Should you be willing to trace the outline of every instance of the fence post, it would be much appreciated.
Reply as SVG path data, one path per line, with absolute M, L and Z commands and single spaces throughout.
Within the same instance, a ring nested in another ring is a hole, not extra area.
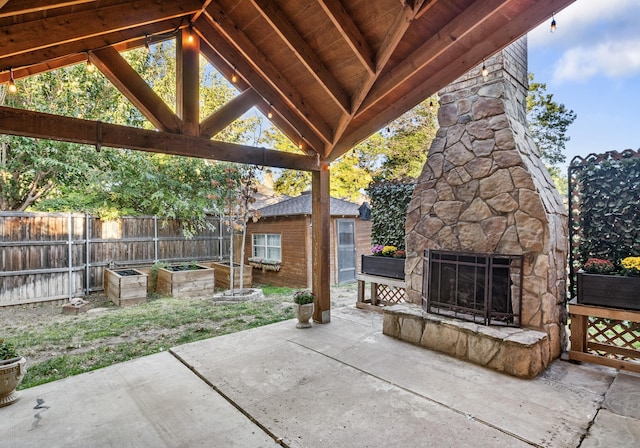
M 72 213 L 68 214 L 67 224 L 68 240 L 67 239 L 68 251 L 68 297 L 70 301 L 73 299 L 73 285 L 72 287 L 73 279 L 73 265 L 72 234 Z
M 85 218 L 84 216 L 85 222 L 85 295 L 89 295 L 90 291 L 90 237 L 89 214 L 85 212 Z
M 154 263 L 158 263 L 158 220 L 157 216 L 154 215 L 153 219 L 154 225 Z

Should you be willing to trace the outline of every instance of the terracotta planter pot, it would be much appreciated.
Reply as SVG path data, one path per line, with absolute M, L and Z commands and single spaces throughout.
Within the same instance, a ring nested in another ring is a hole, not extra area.
M 309 328 L 312 326 L 309 322 L 313 314 L 314 304 L 312 303 L 300 305 L 294 303 L 294 310 L 297 320 L 298 318 L 298 323 L 296 324 L 296 328 Z
M 401 258 L 367 255 L 362 255 L 362 259 L 361 269 L 362 273 L 367 274 L 380 276 L 405 280 L 405 274 L 404 270 L 405 266 L 405 259 Z
M 577 302 L 581 304 L 640 311 L 640 277 L 632 277 L 584 273 L 578 273 L 577 282 Z
M 26 372 L 26 361 L 24 357 L 20 357 L 12 360 L 2 361 L 5 364 L 0 364 L 0 407 L 8 406 L 18 400 L 19 396 L 16 389 L 22 380 Z

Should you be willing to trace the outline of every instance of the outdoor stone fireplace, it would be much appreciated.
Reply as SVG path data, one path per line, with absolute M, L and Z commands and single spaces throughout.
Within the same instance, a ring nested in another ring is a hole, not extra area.
M 564 350 L 566 338 L 565 284 L 567 249 L 567 212 L 540 157 L 526 125 L 527 68 L 526 37 L 485 61 L 489 74 L 485 78 L 478 67 L 440 91 L 439 130 L 430 147 L 427 162 L 418 181 L 407 213 L 406 232 L 407 245 L 406 280 L 407 303 L 385 314 L 384 333 L 520 376 L 533 377 Z M 485 326 L 427 313 L 417 306 L 423 303 L 425 278 L 424 255 L 428 249 L 472 253 L 522 255 L 520 329 Z

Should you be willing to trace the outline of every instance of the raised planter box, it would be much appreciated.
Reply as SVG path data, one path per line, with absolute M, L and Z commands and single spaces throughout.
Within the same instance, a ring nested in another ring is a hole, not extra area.
M 229 289 L 230 287 L 230 266 L 229 262 L 206 262 L 201 265 L 215 269 L 215 275 L 216 285 L 218 288 Z M 252 288 L 252 267 L 246 264 L 243 266 L 243 288 Z M 234 288 L 240 288 L 240 264 L 234 263 Z
M 401 258 L 367 255 L 362 255 L 361 271 L 365 274 L 380 276 L 405 280 L 405 274 L 404 270 L 405 266 L 405 259 Z
M 584 273 L 578 273 L 577 282 L 577 302 L 581 304 L 640 311 L 640 277 L 632 277 Z
M 104 289 L 105 293 L 112 301 L 115 305 L 123 307 L 140 304 L 146 302 L 147 298 L 147 294 L 148 276 L 142 272 L 136 269 L 121 269 L 117 270 L 105 269 L 104 274 Z
M 197 264 L 194 268 L 189 269 L 181 265 L 172 266 L 158 269 L 156 285 L 156 292 L 161 295 L 184 296 L 194 296 L 213 295 L 215 287 L 214 269 L 209 267 Z

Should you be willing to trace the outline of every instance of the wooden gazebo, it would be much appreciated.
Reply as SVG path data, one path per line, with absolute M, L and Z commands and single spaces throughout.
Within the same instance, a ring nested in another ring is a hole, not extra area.
M 90 60 L 147 118 L 158 130 L 145 130 L 0 106 L 0 133 L 311 171 L 313 180 L 313 288 L 317 298 L 314 320 L 322 323 L 330 321 L 329 262 L 329 164 L 353 146 L 493 54 L 574 1 L 570 0 L 185 0 L 0 0 L 0 83 Z M 119 52 L 175 36 L 177 44 L 177 101 L 175 114 L 125 61 Z M 252 107 L 273 115 L 272 122 L 301 148 L 301 155 L 216 141 L 212 137 Z M 199 61 L 200 53 L 242 93 L 213 114 L 200 122 L 198 105 Z

